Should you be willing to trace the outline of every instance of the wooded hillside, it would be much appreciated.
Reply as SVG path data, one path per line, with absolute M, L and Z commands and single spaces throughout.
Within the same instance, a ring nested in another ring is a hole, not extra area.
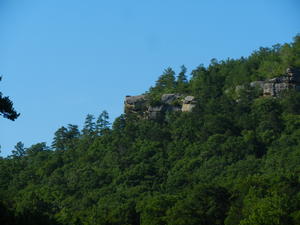
M 283 91 L 279 97 L 261 97 L 256 88 L 247 85 L 252 81 L 269 79 L 284 74 L 287 68 L 300 69 L 300 36 L 296 36 L 292 43 L 259 49 L 248 57 L 221 61 L 213 59 L 208 67 L 200 66 L 191 72 L 191 77 L 187 76 L 185 66 L 178 75 L 170 68 L 166 69 L 154 85 L 146 93 L 154 106 L 159 101 L 162 94 L 177 93 L 194 96 L 197 103 L 192 112 L 169 112 L 160 120 L 142 119 L 134 114 L 123 114 L 110 125 L 107 111 L 103 111 L 96 119 L 92 114 L 87 116 L 82 131 L 75 125 L 67 125 L 60 128 L 55 132 L 52 146 L 48 146 L 44 143 L 38 143 L 26 148 L 20 141 L 9 157 L 0 159 L 0 224 L 5 225 L 55 225 L 224 225 L 300 225 L 300 93 L 294 90 Z M 245 86 L 237 95 L 236 89 L 239 84 Z

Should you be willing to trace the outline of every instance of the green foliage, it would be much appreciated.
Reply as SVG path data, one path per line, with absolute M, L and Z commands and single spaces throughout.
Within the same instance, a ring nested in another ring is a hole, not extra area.
M 0 91 L 0 115 L 7 119 L 14 120 L 19 117 L 20 114 L 16 112 L 16 111 L 13 107 L 13 102 L 6 96 L 2 96 L 2 94 Z M 2 79 L 2 77 L 0 77 L 0 82 Z
M 208 186 L 200 185 L 190 191 L 187 196 L 183 199 L 178 200 L 177 202 L 168 212 L 167 218 L 168 224 L 177 225 L 183 225 L 187 224 L 194 225 L 219 224 L 223 224 L 223 222 L 226 217 L 226 213 L 228 209 L 229 203 L 229 196 L 226 189 L 215 186 Z
M 86 117 L 84 125 L 82 132 L 85 136 L 91 136 L 95 135 L 96 129 L 96 124 L 94 120 L 95 120 L 95 119 L 94 115 L 88 114 Z
M 271 48 L 261 48 L 248 57 L 234 60 L 218 61 L 214 59 L 208 67 L 200 66 L 192 71 L 192 76 L 189 81 L 186 76 L 186 68 L 182 67 L 181 72 L 176 76 L 172 69 L 168 68 L 149 91 L 148 95 L 153 104 L 160 101 L 161 95 L 167 93 L 178 93 L 196 96 L 197 104 L 192 113 L 169 113 L 160 121 L 141 119 L 135 115 L 125 114 L 117 117 L 110 128 L 108 112 L 104 111 L 97 117 L 89 114 L 86 119 L 81 132 L 76 124 L 60 128 L 55 132 L 51 150 L 44 142 L 25 148 L 22 142 L 18 142 L 10 157 L 0 159 L 0 223 L 6 225 L 24 224 L 97 225 L 216 225 L 299 225 L 300 213 L 300 93 L 295 91 L 287 91 L 279 98 L 262 98 L 256 88 L 249 87 L 248 82 L 280 75 L 289 66 L 299 69 L 299 35 L 292 44 L 276 45 Z M 234 92 L 236 85 L 244 85 L 239 93 Z
M 14 150 L 12 150 L 12 153 L 13 157 L 21 157 L 25 155 L 26 150 L 23 143 L 22 142 L 18 142 L 15 146 Z
M 102 135 L 109 130 L 109 125 L 110 125 L 108 112 L 104 110 L 99 116 L 96 122 L 96 132 L 98 135 Z
M 75 147 L 77 143 L 77 141 L 80 135 L 80 133 L 78 129 L 78 126 L 76 125 L 69 124 L 67 128 L 66 128 L 63 126 L 57 130 L 54 134 L 54 136 L 52 144 L 52 148 L 53 148 L 56 150 L 66 150 L 70 148 Z

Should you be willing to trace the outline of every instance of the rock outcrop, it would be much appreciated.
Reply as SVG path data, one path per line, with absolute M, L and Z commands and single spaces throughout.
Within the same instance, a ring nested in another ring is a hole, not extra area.
M 138 113 L 144 111 L 146 108 L 146 101 L 147 103 L 146 95 L 140 95 L 136 96 L 126 96 L 124 104 L 124 109 L 125 113 L 130 113 L 128 112 L 134 113 Z
M 299 72 L 290 68 L 289 67 L 286 71 L 286 72 L 287 73 L 282 76 L 270 79 L 264 82 L 263 89 L 263 95 L 266 96 L 271 96 L 275 97 L 279 96 L 280 92 L 291 89 L 300 90 L 300 76 Z
M 254 81 L 250 83 L 250 86 L 253 87 L 260 88 L 258 89 L 262 90 L 262 94 L 263 96 L 267 96 L 278 97 L 282 91 L 294 89 L 295 90 L 300 91 L 300 75 L 299 71 L 289 68 L 288 67 L 285 74 L 281 76 L 270 79 L 263 81 Z M 245 87 L 242 85 L 237 85 L 235 89 L 237 93 L 238 92 Z
M 146 95 L 130 96 L 126 96 L 124 104 L 125 105 L 124 109 L 125 113 L 134 113 L 148 119 L 158 119 L 164 117 L 165 113 L 170 112 L 179 112 L 177 111 L 186 112 L 191 112 L 196 105 L 196 101 L 194 96 L 185 96 L 181 94 L 172 93 L 170 94 L 164 94 L 162 95 L 159 103 L 155 105 L 151 105 Z
M 183 96 L 180 94 L 164 94 L 161 96 L 161 100 L 159 104 L 155 106 L 150 106 L 149 105 L 147 113 L 149 119 L 155 119 L 163 117 L 166 112 L 172 112 L 181 111 L 181 107 L 182 107 L 180 103 L 180 98 Z
M 186 96 L 183 101 L 182 107 L 181 111 L 184 112 L 191 112 L 196 105 L 196 101 L 194 96 Z
M 169 94 L 163 94 L 159 102 L 154 105 L 151 105 L 147 95 L 126 96 L 124 104 L 125 106 L 124 110 L 126 114 L 131 113 L 138 114 L 141 118 L 148 119 L 159 119 L 164 117 L 167 112 L 192 112 L 197 103 L 194 96 L 186 96 L 182 94 L 171 93 Z M 259 88 L 262 92 L 262 96 L 267 96 L 278 97 L 282 91 L 286 90 L 293 89 L 300 91 L 300 75 L 299 71 L 288 68 L 285 74 L 279 77 L 274 78 L 263 81 L 252 81 L 249 86 Z M 245 87 L 242 85 L 240 85 L 235 88 L 236 92 L 238 92 Z

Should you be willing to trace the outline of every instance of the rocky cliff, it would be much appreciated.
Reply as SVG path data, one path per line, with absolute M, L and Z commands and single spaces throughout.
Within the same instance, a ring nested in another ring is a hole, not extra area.
M 261 90 L 262 92 L 262 96 L 266 97 L 268 96 L 275 97 L 279 97 L 280 93 L 281 93 L 286 90 L 291 90 L 291 89 L 295 90 L 300 91 L 300 74 L 298 70 L 287 68 L 286 73 L 281 76 L 270 79 L 263 81 L 254 81 L 250 83 L 250 87 L 255 87 Z M 245 85 L 238 85 L 235 90 L 238 92 L 245 87 L 243 86 Z
M 179 111 L 184 112 L 191 112 L 196 105 L 196 101 L 194 96 L 186 96 L 179 94 L 172 93 L 170 94 L 162 94 L 159 104 L 151 105 L 147 95 L 130 96 L 126 96 L 124 104 L 124 109 L 125 113 L 133 113 L 138 115 L 144 118 L 153 119 L 157 119 L 163 117 L 166 112 L 175 112 Z
M 289 68 L 285 71 L 287 72 L 281 76 L 266 80 L 267 81 L 255 81 L 250 83 L 250 86 L 255 87 L 262 89 L 263 95 L 263 96 L 267 96 L 278 97 L 281 92 L 283 91 L 292 89 L 300 91 L 300 76 L 299 71 Z
M 191 112 L 196 105 L 196 101 L 194 96 L 187 96 L 182 94 L 174 93 L 167 94 L 163 94 L 160 99 L 159 103 L 154 104 L 150 104 L 150 100 L 147 95 L 126 96 L 124 104 L 124 110 L 126 114 L 131 113 L 139 115 L 141 118 L 152 119 L 157 119 L 161 118 L 168 112 Z M 300 91 L 300 72 L 294 69 L 289 68 L 285 71 L 287 72 L 281 76 L 270 79 L 263 81 L 254 81 L 250 83 L 250 87 L 256 87 L 261 89 L 263 97 L 264 96 L 278 97 L 282 91 L 293 89 Z M 236 87 L 236 92 L 244 88 L 243 84 Z

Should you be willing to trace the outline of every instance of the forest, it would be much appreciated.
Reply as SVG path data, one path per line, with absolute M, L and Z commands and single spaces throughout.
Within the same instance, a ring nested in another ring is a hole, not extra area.
M 134 114 L 123 113 L 110 124 L 108 114 L 105 110 L 96 115 L 87 114 L 81 130 L 78 125 L 68 124 L 58 128 L 54 135 L 51 147 L 43 142 L 26 147 L 22 142 L 17 142 L 10 156 L 0 158 L 0 225 L 168 225 L 300 225 L 300 92 L 293 90 L 283 91 L 279 97 L 262 97 L 259 90 L 248 85 L 253 81 L 269 79 L 283 75 L 287 68 L 300 69 L 300 38 L 298 34 L 291 43 L 277 44 L 271 47 L 261 47 L 248 56 L 237 59 L 212 60 L 208 66 L 199 65 L 188 76 L 185 67 L 177 74 L 171 68 L 167 68 L 152 87 L 145 92 L 154 105 L 162 94 L 171 93 L 178 93 L 195 96 L 197 103 L 192 112 L 169 112 L 160 120 L 143 119 Z M 242 89 L 237 92 L 237 85 L 244 85 Z M 19 115 L 13 110 L 14 119 Z

